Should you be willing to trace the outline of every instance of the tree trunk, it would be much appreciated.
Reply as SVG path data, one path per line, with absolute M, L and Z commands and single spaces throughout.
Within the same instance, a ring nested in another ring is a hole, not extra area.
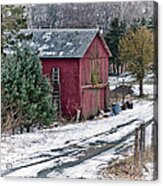
M 114 63 L 113 64 L 113 73 L 116 74 L 116 67 Z
M 23 130 L 24 132 L 22 125 L 20 128 L 20 134 L 23 134 Z
M 30 126 L 28 124 L 26 127 L 27 131 L 27 133 L 30 133 Z
M 139 79 L 139 96 L 142 97 L 143 95 L 143 78 L 141 79 Z
M 117 64 L 117 77 L 119 74 L 119 64 Z
M 124 72 L 124 64 L 121 64 L 121 74 L 125 73 Z
M 13 128 L 12 131 L 12 135 L 15 135 L 15 128 Z

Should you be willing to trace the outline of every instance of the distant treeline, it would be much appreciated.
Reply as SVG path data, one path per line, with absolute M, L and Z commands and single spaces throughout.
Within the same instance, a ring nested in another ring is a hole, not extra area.
M 89 3 L 73 3 L 43 4 L 37 5 L 33 4 L 27 6 L 28 15 L 28 27 L 31 28 L 92 28 L 99 27 L 103 28 L 104 32 L 108 32 L 107 31 L 112 20 L 116 17 L 127 23 L 125 24 L 130 24 L 134 19 L 143 18 L 147 19 L 153 16 L 153 1 L 144 1 L 142 2 L 138 1 L 130 2 L 111 2 Z

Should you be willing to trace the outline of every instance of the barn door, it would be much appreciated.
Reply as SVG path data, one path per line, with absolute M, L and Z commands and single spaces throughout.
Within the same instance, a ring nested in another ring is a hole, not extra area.
M 60 69 L 58 68 L 53 68 L 52 71 L 52 79 L 53 95 L 53 99 L 54 103 L 56 106 L 57 111 L 60 112 L 61 110 L 61 98 L 60 83 Z

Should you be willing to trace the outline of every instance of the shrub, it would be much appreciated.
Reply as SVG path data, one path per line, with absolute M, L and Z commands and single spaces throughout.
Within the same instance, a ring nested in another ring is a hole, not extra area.
M 44 78 L 42 75 L 41 63 L 39 59 L 29 47 L 22 47 L 15 50 L 13 55 L 9 55 L 5 57 L 3 57 L 2 62 L 2 81 L 1 79 L 2 87 L 2 131 L 14 128 L 18 126 L 30 126 L 34 122 L 38 122 L 42 124 L 50 124 L 54 119 L 55 115 L 55 111 L 54 106 L 52 102 L 52 97 L 50 91 L 50 84 L 47 78 Z

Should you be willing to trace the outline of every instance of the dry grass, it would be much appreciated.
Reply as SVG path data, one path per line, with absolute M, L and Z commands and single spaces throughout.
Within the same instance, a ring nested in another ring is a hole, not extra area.
M 109 164 L 109 165 L 100 172 L 100 176 L 101 174 L 103 178 L 108 179 L 119 179 L 136 180 L 141 180 L 142 175 L 142 171 L 144 168 L 144 171 L 149 172 L 149 171 L 145 164 L 149 162 L 153 162 L 153 152 L 151 147 L 147 147 L 143 155 L 143 159 L 142 163 L 141 170 L 139 170 L 135 167 L 134 166 L 134 156 L 127 156 L 123 159 L 118 159 Z
M 144 157 L 143 160 L 144 163 L 153 162 L 153 156 L 154 156 L 152 147 L 148 147 L 150 146 L 146 147 L 146 149 L 143 156 Z

